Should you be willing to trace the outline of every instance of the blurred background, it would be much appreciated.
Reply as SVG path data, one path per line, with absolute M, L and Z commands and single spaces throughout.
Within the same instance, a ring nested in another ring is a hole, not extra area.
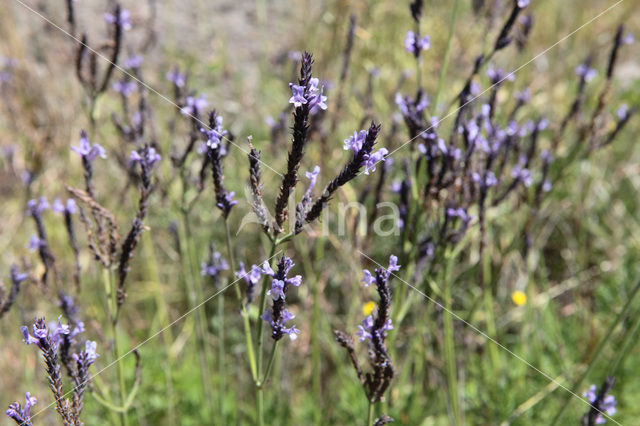
M 265 163 L 282 172 L 290 139 L 289 81 L 295 81 L 301 51 L 314 53 L 314 75 L 327 82 L 330 112 L 339 89 L 345 92 L 340 114 L 309 147 L 301 171 L 322 163 L 321 182 L 329 180 L 347 159 L 341 143 L 368 118 L 382 123 L 382 144 L 392 150 L 409 139 L 401 121 L 393 134 L 396 92 L 414 93 L 417 82 L 414 58 L 404 50 L 405 35 L 413 26 L 407 1 L 228 1 L 122 0 L 122 6 L 131 12 L 131 29 L 125 33 L 123 56 L 143 55 L 141 70 L 153 116 L 151 137 L 164 155 L 146 223 L 148 229 L 132 263 L 122 321 L 124 348 L 133 347 L 188 311 L 173 224 L 180 220 L 179 201 L 182 190 L 168 160 L 173 148 L 187 146 L 189 125 L 172 102 L 174 89 L 164 76 L 175 66 L 188 75 L 189 87 L 205 97 L 243 148 L 250 134 Z M 492 213 L 496 340 L 566 387 L 585 368 L 640 276 L 638 120 L 633 120 L 610 147 L 571 164 L 540 209 L 531 261 L 526 265 L 514 243 L 530 211 L 501 209 Z M 43 267 L 26 246 L 34 229 L 25 207 L 30 198 L 66 199 L 65 185 L 83 187 L 81 160 L 69 149 L 90 126 L 86 96 L 75 75 L 76 42 L 68 35 L 65 1 L 5 0 L 0 6 L 0 270 L 6 288 L 10 263 L 20 263 L 35 278 Z M 363 268 L 376 267 L 355 253 L 357 248 L 383 264 L 398 246 L 397 239 L 357 236 L 355 214 L 349 214 L 344 235 L 336 232 L 338 221 L 326 223 L 331 233 L 304 232 L 286 250 L 296 263 L 294 274 L 303 274 L 303 284 L 291 298 L 301 338 L 283 345 L 267 395 L 267 424 L 364 424 L 367 403 L 344 351 L 334 342 L 333 329 L 355 332 L 373 292 L 359 285 Z M 532 0 L 528 10 L 535 18 L 530 38 L 522 51 L 512 48 L 492 59 L 497 68 L 518 71 L 502 97 L 528 87 L 533 95 L 527 115 L 559 121 L 575 96 L 575 67 L 590 55 L 601 79 L 616 29 L 623 22 L 629 32 L 640 35 L 640 3 L 626 0 L 542 55 L 538 55 L 617 2 L 600 0 Z M 140 347 L 142 382 L 129 416 L 131 424 L 251 424 L 254 411 L 251 375 L 246 364 L 241 323 L 233 294 L 225 294 L 225 384 L 212 376 L 215 391 L 224 394 L 224 410 L 211 417 L 202 393 L 194 348 L 193 316 L 189 316 Z M 82 225 L 76 221 L 81 246 L 82 292 L 75 294 L 72 286 L 73 258 L 62 219 L 48 212 L 44 218 L 61 279 L 46 289 L 31 278 L 23 287 L 12 310 L 0 320 L 0 404 L 20 400 L 25 389 L 38 396 L 38 410 L 51 402 L 38 352 L 22 343 L 19 327 L 42 315 L 52 320 L 61 314 L 55 302 L 59 288 L 75 295 L 90 338 L 99 342 L 97 370 L 110 363 L 99 270 L 86 247 Z M 499 370 L 487 370 L 488 339 L 456 320 L 456 340 L 465 424 L 547 424 L 563 402 L 565 390 L 499 347 Z M 418 425 L 450 424 L 439 350 L 441 309 L 418 296 L 401 328 L 395 331 L 396 378 L 384 407 L 398 424 Z M 114 213 L 124 234 L 136 209 L 137 194 L 120 162 L 134 147 L 120 138 L 112 122 L 112 113 L 120 113 L 120 96 L 110 89 L 94 107 L 95 130 L 91 139 L 108 149 L 108 160 L 97 160 L 94 178 L 100 202 Z M 439 105 L 441 112 L 462 88 L 477 55 L 490 45 L 511 7 L 507 0 L 461 1 L 451 46 L 451 57 Z M 640 414 L 636 401 L 640 393 L 640 347 L 625 344 L 640 313 L 640 304 L 635 303 L 627 319 L 616 329 L 581 389 L 601 382 L 622 350 L 628 351 L 616 371 L 617 422 L 633 425 Z M 426 0 L 421 30 L 431 37 L 431 50 L 424 52 L 420 79 L 430 96 L 436 91 L 449 30 L 453 1 Z M 454 312 L 484 331 L 477 278 L 477 229 L 471 228 L 468 249 L 454 272 Z M 224 231 L 209 182 L 191 213 L 195 262 L 206 261 L 210 241 L 224 254 Z M 611 94 L 610 110 L 622 102 L 631 106 L 640 104 L 640 45 L 636 42 L 621 52 Z M 75 2 L 77 33 L 86 33 L 92 47 L 108 39 L 104 13 L 113 9 L 113 1 L 82 0 Z M 246 154 L 233 146 L 225 162 L 226 185 L 240 201 L 231 217 L 233 234 L 250 208 L 243 194 L 249 174 Z M 258 225 L 247 225 L 233 238 L 237 259 L 251 265 L 269 257 Z M 350 69 L 343 85 L 338 84 L 351 14 L 356 18 Z M 88 394 L 85 400 L 84 424 L 104 424 L 108 411 Z M 337 193 L 339 202 L 355 201 L 375 179 L 363 176 Z M 263 166 L 264 200 L 271 207 L 280 185 L 280 177 Z M 204 306 L 210 330 L 206 342 L 214 353 L 219 346 L 214 300 Z M 402 175 L 399 159 L 410 154 L 407 146 L 396 153 L 384 197 L 393 202 L 391 183 Z M 588 407 L 573 397 L 560 424 L 576 424 Z M 59 419 L 52 408 L 36 417 L 34 424 L 55 424 Z M 134 380 L 133 356 L 124 359 L 128 383 Z M 511 299 L 514 291 L 526 291 L 528 301 L 520 306 Z M 284 112 L 284 134 L 269 127 Z M 102 373 L 105 382 L 115 382 L 115 370 Z M 215 283 L 205 283 L 206 296 L 216 291 Z M 592 103 L 599 93 L 595 88 L 588 95 Z M 167 389 L 166 365 L 172 369 Z M 450 130 L 452 118 L 440 124 Z

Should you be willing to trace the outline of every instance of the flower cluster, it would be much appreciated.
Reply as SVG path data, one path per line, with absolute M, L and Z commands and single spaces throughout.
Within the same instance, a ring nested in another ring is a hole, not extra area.
M 295 340 L 300 332 L 294 325 L 290 327 L 284 326 L 287 322 L 295 318 L 295 315 L 285 308 L 285 298 L 290 286 L 298 287 L 302 281 L 302 277 L 299 275 L 289 278 L 287 276 L 294 264 L 292 260 L 286 256 L 282 256 L 278 263 L 276 271 L 271 268 L 268 262 L 263 263 L 262 273 L 272 277 L 272 282 L 271 289 L 266 293 L 272 296 L 273 303 L 271 312 L 266 309 L 261 318 L 271 326 L 272 330 L 272 338 L 277 341 L 281 339 L 285 334 L 289 336 L 290 340 Z
M 208 107 L 208 103 L 203 93 L 199 98 L 188 96 L 185 101 L 186 105 L 181 108 L 182 115 L 189 116 L 197 117 Z M 178 82 L 183 81 L 175 77 Z M 178 84 L 174 82 L 174 84 Z
M 310 223 L 318 218 L 331 197 L 338 188 L 344 185 L 356 177 L 364 166 L 365 168 L 365 174 L 375 170 L 375 166 L 377 162 L 384 161 L 388 152 L 384 147 L 373 154 L 373 150 L 381 127 L 372 122 L 368 130 L 355 133 L 351 138 L 345 140 L 345 148 L 352 150 L 353 155 L 351 159 L 343 168 L 337 176 L 327 184 L 322 193 L 313 203 L 300 203 L 297 208 L 296 215 L 295 234 L 300 233 L 306 223 Z
M 123 30 L 131 30 L 131 21 L 130 12 L 125 9 L 120 9 L 115 13 L 105 13 L 104 18 L 107 23 L 116 25 L 120 26 Z
M 53 203 L 52 210 L 53 212 L 61 214 L 74 214 L 78 211 L 77 205 L 74 199 L 70 198 L 63 204 L 59 198 L 55 198 Z
M 376 170 L 376 164 L 384 160 L 389 151 L 385 148 L 381 148 L 375 152 L 365 154 L 363 166 L 364 166 L 364 174 L 367 175 Z M 368 130 L 360 130 L 362 131 L 356 132 L 349 138 L 344 140 L 344 150 L 351 150 L 356 157 L 362 148 L 367 138 Z
M 201 132 L 207 137 L 206 146 L 206 150 L 208 158 L 212 171 L 212 175 L 216 198 L 216 205 L 222 212 L 224 218 L 227 218 L 233 206 L 237 204 L 237 201 L 233 199 L 235 191 L 228 192 L 224 186 L 223 175 L 222 159 L 225 152 L 221 143 L 222 139 L 228 132 L 222 128 L 223 120 L 221 116 L 217 115 L 215 111 L 211 111 L 209 117 L 209 130 L 201 129 Z
M 379 296 L 379 302 L 375 314 L 368 316 L 358 328 L 357 335 L 360 341 L 368 341 L 369 346 L 368 357 L 373 371 L 369 373 L 363 373 L 356 354 L 353 340 L 346 332 L 334 331 L 337 342 L 346 349 L 370 403 L 381 401 L 394 375 L 394 369 L 385 342 L 387 331 L 394 328 L 389 317 L 391 304 L 391 291 L 388 284 L 393 272 L 400 270 L 396 256 L 390 255 L 388 268 L 376 268 L 373 276 L 368 270 L 364 270 L 364 277 L 362 281 L 367 287 L 374 282 Z
M 23 408 L 18 402 L 11 403 L 8 408 L 5 412 L 8 417 L 15 421 L 18 425 L 25 426 L 31 426 L 32 424 L 30 414 L 30 408 L 37 404 L 37 399 L 28 392 L 25 392 L 25 404 Z
M 212 245 L 210 248 L 210 253 L 209 257 L 208 262 L 201 262 L 201 276 L 208 276 L 212 278 L 216 278 L 223 271 L 229 269 L 228 264 L 226 260 L 219 252 L 214 250 Z
M 313 114 L 320 110 L 327 110 L 327 97 L 323 95 L 324 91 L 324 85 L 321 86 L 318 78 L 310 78 L 308 85 L 297 85 L 293 83 L 289 83 L 289 86 L 292 91 L 292 95 L 288 102 L 294 105 L 294 107 L 298 108 L 305 104 L 310 113 Z
M 614 396 L 608 394 L 614 383 L 614 377 L 608 377 L 598 391 L 596 385 L 591 385 L 589 389 L 583 393 L 583 397 L 587 399 L 591 404 L 591 409 L 582 417 L 582 424 L 587 425 L 594 425 L 603 424 L 606 422 L 604 415 L 608 417 L 612 416 L 617 412 L 616 407 L 616 401 Z
M 422 37 L 418 34 L 417 36 L 413 31 L 408 31 L 406 35 L 405 42 L 405 50 L 409 53 L 413 54 L 416 58 L 419 57 L 421 51 L 430 49 L 430 37 L 427 35 Z
M 246 293 L 247 303 L 251 303 L 254 299 L 255 289 L 263 273 L 263 269 L 256 265 L 252 265 L 248 272 L 245 270 L 245 266 L 243 262 L 240 262 L 239 265 L 240 269 L 237 271 L 235 271 L 235 276 L 239 279 L 244 279 L 246 284 L 245 295 Z
M 93 143 L 95 144 L 91 145 L 86 132 L 83 129 L 81 132 L 79 144 L 78 146 L 72 146 L 71 150 L 75 152 L 81 156 L 84 162 L 92 163 L 98 156 L 102 158 L 106 158 L 106 151 L 101 145 Z

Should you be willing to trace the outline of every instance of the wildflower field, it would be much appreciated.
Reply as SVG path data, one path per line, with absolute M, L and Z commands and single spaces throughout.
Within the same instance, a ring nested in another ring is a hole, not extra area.
M 640 42 L 640 3 L 636 0 L 408 0 L 347 1 L 3 0 L 0 8 L 0 401 L 7 413 L 0 423 L 10 425 L 438 425 L 638 425 L 640 389 L 640 174 Z

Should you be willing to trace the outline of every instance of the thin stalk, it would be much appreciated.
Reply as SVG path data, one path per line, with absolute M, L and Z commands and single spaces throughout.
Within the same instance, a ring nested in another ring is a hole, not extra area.
M 256 386 L 257 418 L 257 425 L 264 426 L 264 396 L 262 383 L 259 381 L 262 374 L 263 347 L 264 341 L 262 320 L 260 318 L 264 312 L 266 304 L 266 295 L 268 287 L 269 276 L 265 276 L 263 280 L 259 306 L 259 315 L 256 327 L 257 327 L 257 377 L 255 382 Z M 269 256 L 269 262 L 271 262 L 276 250 L 277 240 L 273 238 Z
M 277 351 L 278 341 L 274 341 L 269 358 L 265 372 L 264 376 L 259 385 L 260 387 L 264 387 L 267 381 L 271 371 L 275 357 L 276 351 Z
M 617 316 L 604 335 L 597 347 L 587 367 L 581 375 L 576 379 L 571 388 L 571 393 L 567 392 L 563 398 L 559 409 L 550 425 L 554 426 L 563 415 L 568 405 L 570 398 L 578 392 L 582 383 L 591 372 L 598 360 L 604 348 L 609 341 L 618 325 L 622 322 L 627 315 L 636 296 L 640 288 L 640 281 L 638 281 L 632 290 L 622 310 Z
M 219 385 L 218 393 L 219 397 L 219 416 L 224 420 L 224 406 L 225 388 L 226 384 L 225 375 L 225 363 L 224 359 L 225 355 L 224 330 L 224 298 L 221 294 L 217 299 L 218 341 L 219 339 L 218 350 L 218 363 Z
M 256 381 L 259 379 L 255 357 L 249 315 L 246 306 L 243 301 L 241 292 L 238 283 L 233 285 L 237 299 L 241 306 L 241 315 L 243 319 L 243 324 L 249 362 L 253 380 Z M 235 260 L 231 244 L 230 229 L 228 221 L 225 217 L 226 243 L 231 270 L 232 271 L 236 271 Z
M 450 273 L 452 260 L 451 252 L 449 250 L 445 257 L 445 266 L 443 272 L 443 293 L 444 305 L 443 320 L 444 342 L 444 354 L 446 370 L 447 384 L 451 408 L 455 425 L 461 425 L 460 417 L 459 406 L 457 374 L 453 323 L 451 315 L 452 310 L 451 279 Z
M 488 335 L 493 339 L 497 338 L 496 331 L 493 295 L 491 287 L 491 260 L 490 255 L 485 244 L 483 244 L 483 248 L 481 256 L 482 289 L 483 293 L 483 297 L 487 326 Z M 497 375 L 499 366 L 499 355 L 497 345 L 490 344 L 488 348 L 492 368 L 493 372 L 492 376 Z
M 183 209 L 182 213 L 183 231 L 180 236 L 181 237 L 180 246 L 184 256 L 183 267 L 189 291 L 189 307 L 193 309 L 197 300 L 203 300 L 201 281 L 194 285 L 195 279 L 195 275 L 193 267 L 193 240 L 190 228 L 189 220 L 187 211 Z M 209 367 L 209 354 L 207 349 L 205 335 L 206 337 L 207 326 L 204 307 L 197 309 L 195 322 L 196 328 L 197 347 L 204 395 L 207 402 L 206 406 L 210 409 L 214 406 L 211 378 Z
M 366 424 L 367 426 L 371 426 L 373 422 L 374 418 L 374 410 L 375 406 L 373 402 L 370 400 L 369 399 L 368 410 L 367 422 Z
M 107 290 L 107 297 L 111 300 L 108 304 L 108 315 L 112 333 L 113 343 L 114 360 L 117 365 L 118 383 L 120 402 L 123 406 L 123 411 L 119 413 L 120 422 L 121 426 L 127 426 L 126 406 L 125 408 L 124 406 L 126 399 L 126 391 L 124 375 L 124 367 L 121 361 L 121 355 L 119 343 L 117 323 L 114 310 L 117 304 L 115 291 L 111 274 L 111 270 L 107 268 L 103 268 L 103 277 L 105 289 Z
M 166 330 L 162 335 L 163 343 L 168 352 L 172 344 L 170 333 L 167 329 L 169 328 L 169 321 L 166 300 L 162 297 L 162 293 L 153 244 L 150 238 L 150 234 L 145 232 L 142 236 L 142 249 L 145 254 L 147 271 L 148 275 L 153 282 L 154 286 L 155 301 L 162 328 Z M 173 361 L 173 357 L 169 355 L 169 359 L 164 368 L 165 377 L 165 381 L 167 389 L 167 404 L 168 424 L 175 425 L 175 415 L 174 396 L 172 366 Z
M 630 330 L 626 335 L 621 346 L 622 350 L 618 351 L 618 355 L 609 368 L 607 376 L 615 376 L 618 369 L 635 344 L 637 343 L 637 336 L 640 329 L 640 313 L 636 313 L 638 315 L 634 324 Z
M 454 0 L 453 9 L 449 25 L 449 32 L 447 41 L 442 65 L 438 83 L 438 87 L 433 101 L 433 110 L 437 115 L 438 102 L 444 85 L 444 81 L 447 71 L 448 65 L 450 58 L 452 38 L 454 33 L 455 23 L 457 19 L 459 8 L 460 0 Z

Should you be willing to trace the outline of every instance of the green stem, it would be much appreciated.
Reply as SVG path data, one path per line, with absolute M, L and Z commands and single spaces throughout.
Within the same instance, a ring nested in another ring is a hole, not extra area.
M 491 259 L 485 243 L 483 244 L 483 248 L 481 256 L 481 265 L 483 300 L 484 301 L 488 335 L 493 339 L 496 339 L 496 331 L 494 307 L 493 296 L 491 286 Z M 498 345 L 490 344 L 488 348 L 493 373 L 491 376 L 496 377 L 500 363 L 499 360 Z
M 451 408 L 455 425 L 461 425 L 460 419 L 458 389 L 456 361 L 453 323 L 451 313 L 452 312 L 451 279 L 450 273 L 452 260 L 451 252 L 449 250 L 445 257 L 445 263 L 443 273 L 443 291 L 444 307 L 443 318 L 444 340 L 444 355 L 446 368 L 447 384 Z
M 373 402 L 370 399 L 368 406 L 368 413 L 366 426 L 371 426 L 374 420 L 374 410 L 375 406 Z
M 276 340 L 273 345 L 271 351 L 267 364 L 267 365 L 264 376 L 259 385 L 262 389 L 266 383 L 270 374 L 273 364 L 278 345 L 278 341 Z
M 183 231 L 181 234 L 180 246 L 183 251 L 183 267 L 189 291 L 189 304 L 190 309 L 194 309 L 197 300 L 203 300 L 202 285 L 201 280 L 196 283 L 193 262 L 193 240 L 189 222 L 188 213 L 184 208 L 182 211 Z M 210 410 L 214 405 L 211 378 L 209 367 L 209 351 L 207 350 L 206 339 L 207 326 L 204 306 L 196 310 L 196 319 L 195 323 L 196 327 L 197 347 L 204 395 L 207 402 L 206 406 Z
M 120 422 L 121 426 L 125 426 L 128 424 L 127 420 L 125 403 L 126 399 L 126 391 L 124 375 L 124 368 L 121 357 L 118 334 L 117 320 L 115 316 L 115 310 L 117 305 L 116 294 L 111 274 L 111 270 L 107 268 L 103 268 L 103 278 L 105 290 L 107 291 L 108 305 L 108 317 L 112 333 L 114 358 L 117 365 L 118 383 L 120 402 L 123 406 L 123 411 L 119 412 Z
M 241 306 L 241 315 L 243 319 L 243 324 L 248 357 L 253 380 L 257 381 L 259 377 L 258 375 L 253 344 L 249 315 L 246 305 L 243 301 L 241 291 L 238 283 L 233 285 L 237 299 Z M 226 243 L 231 269 L 231 271 L 236 271 L 234 254 L 231 246 L 230 229 L 228 221 L 225 217 L 225 229 Z
M 620 366 L 633 347 L 637 342 L 637 336 L 640 329 L 640 313 L 636 313 L 637 316 L 636 321 L 630 330 L 626 335 L 621 346 L 621 350 L 618 351 L 618 355 L 609 368 L 607 376 L 615 376 L 619 366 Z
M 219 399 L 219 415 L 224 422 L 224 407 L 225 387 L 226 383 L 225 376 L 225 364 L 224 360 L 225 354 L 224 331 L 224 299 L 221 294 L 217 299 L 218 341 L 218 363 L 219 385 L 218 391 Z
M 259 379 L 262 375 L 263 351 L 263 347 L 264 341 L 262 320 L 260 318 L 264 312 L 266 304 L 266 295 L 268 288 L 269 275 L 263 279 L 259 307 L 257 326 L 257 377 L 255 382 L 256 386 L 257 415 L 258 419 L 257 424 L 261 426 L 264 425 L 264 402 L 263 387 Z M 272 241 L 268 262 L 271 263 L 273 257 L 278 243 L 275 238 Z
M 567 392 L 562 399 L 560 407 L 553 420 L 549 425 L 553 426 L 557 423 L 564 413 L 568 405 L 570 398 L 578 392 L 582 383 L 591 372 L 598 360 L 604 348 L 609 341 L 618 325 L 622 322 L 629 312 L 632 303 L 640 289 L 640 281 L 638 281 L 632 290 L 622 310 L 617 316 L 604 335 L 602 339 L 599 343 L 585 371 L 576 379 L 571 388 L 571 393 Z
M 157 309 L 157 313 L 160 318 L 160 322 L 162 329 L 167 330 L 162 333 L 163 344 L 168 354 L 168 361 L 165 365 L 164 371 L 167 390 L 167 404 L 168 424 L 175 425 L 175 415 L 174 396 L 172 366 L 173 358 L 170 354 L 169 349 L 172 343 L 169 329 L 169 322 L 167 305 L 166 301 L 162 296 L 163 292 L 161 287 L 153 244 L 149 233 L 145 232 L 142 236 L 142 249 L 145 254 L 147 271 L 148 275 L 153 282 L 154 287 L 155 301 Z
M 460 0 L 455 0 L 454 2 L 453 9 L 449 25 L 449 32 L 447 41 L 442 65 L 438 83 L 438 87 L 435 95 L 433 101 L 433 108 L 435 113 L 437 114 L 438 102 L 444 85 L 444 81 L 447 71 L 448 65 L 450 58 L 452 40 L 454 32 L 455 24 L 459 10 Z

